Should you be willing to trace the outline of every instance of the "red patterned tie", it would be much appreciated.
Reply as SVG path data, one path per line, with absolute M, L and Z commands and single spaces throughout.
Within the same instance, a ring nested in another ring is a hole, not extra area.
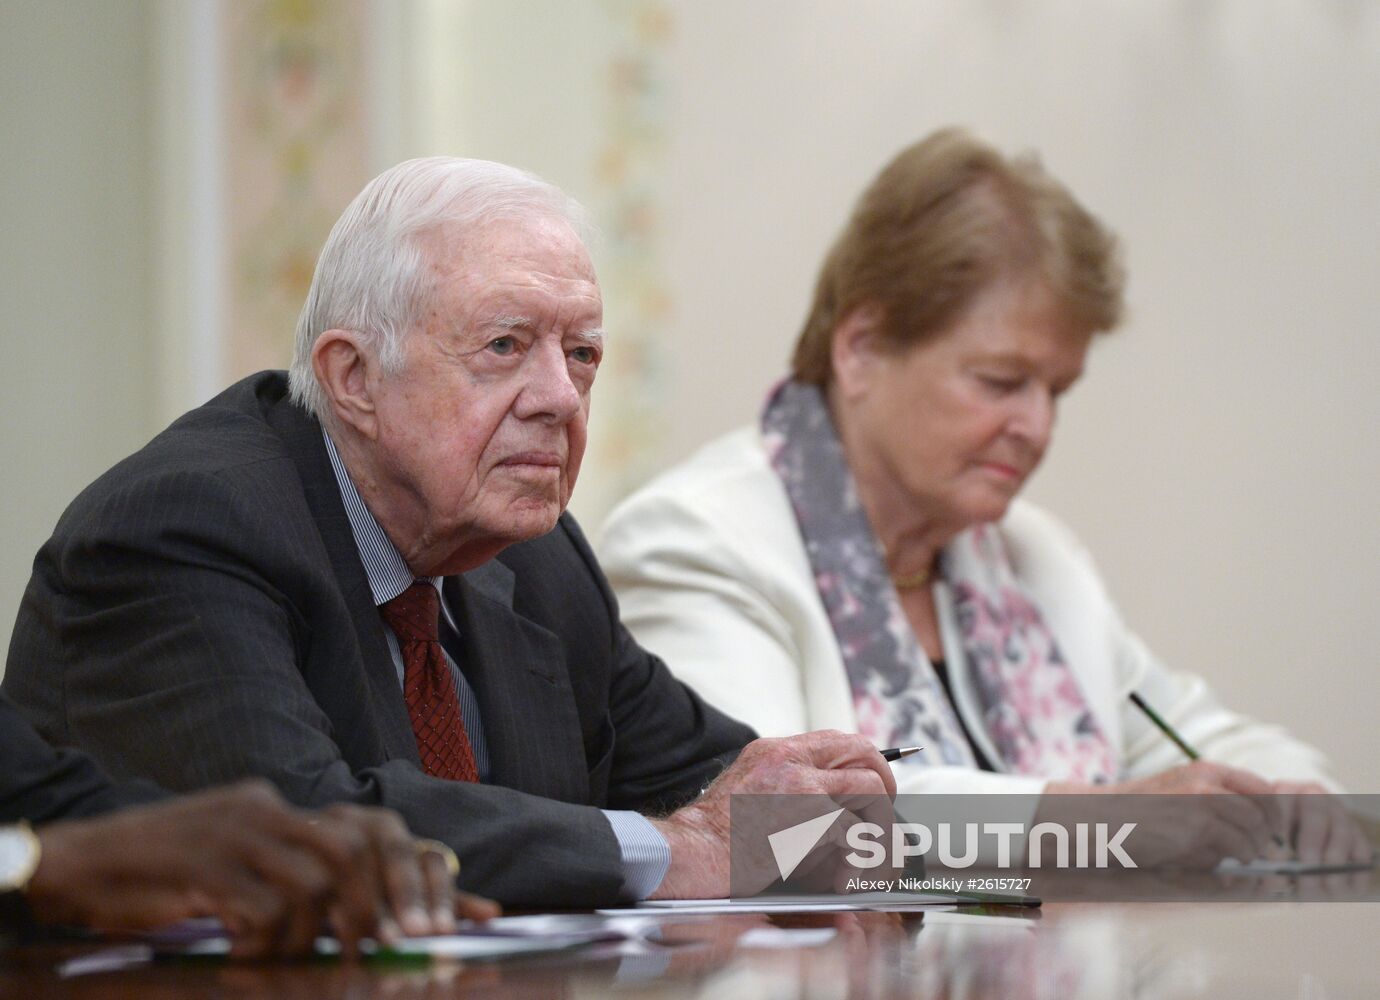
M 438 593 L 432 584 L 419 580 L 397 597 L 381 606 L 379 612 L 397 637 L 404 665 L 404 696 L 423 768 L 428 774 L 459 781 L 478 782 L 478 774 L 471 744 L 464 726 L 453 676 L 439 641 L 438 628 L 440 606 Z

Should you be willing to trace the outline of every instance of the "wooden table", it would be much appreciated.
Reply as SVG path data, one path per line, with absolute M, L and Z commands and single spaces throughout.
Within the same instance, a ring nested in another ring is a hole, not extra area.
M 825 914 L 682 918 L 665 926 L 663 944 L 628 955 L 613 947 L 471 965 L 384 966 L 341 962 L 156 964 L 62 979 L 57 972 L 60 961 L 93 951 L 92 946 L 43 946 L 13 950 L 0 959 L 0 998 L 302 998 L 343 997 L 403 1000 L 457 997 L 745 997 L 1093 998 L 1284 997 L 1308 1000 L 1380 996 L 1380 903 L 1050 903 L 1034 918 Z M 745 932 L 766 927 L 835 929 L 829 941 L 802 948 L 743 947 Z

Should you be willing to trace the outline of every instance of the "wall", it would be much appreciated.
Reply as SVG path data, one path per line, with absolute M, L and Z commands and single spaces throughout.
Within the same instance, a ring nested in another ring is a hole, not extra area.
M 764 386 L 781 372 L 820 258 L 859 190 L 893 152 L 943 123 L 966 123 L 1008 149 L 1036 147 L 1053 170 L 1125 237 L 1132 277 L 1129 324 L 1094 350 L 1087 377 L 1064 406 L 1054 451 L 1030 492 L 1076 527 L 1098 558 L 1127 617 L 1166 661 L 1205 673 L 1232 705 L 1284 722 L 1332 752 L 1353 789 L 1380 789 L 1371 764 L 1380 749 L 1372 714 L 1380 696 L 1373 651 L 1380 646 L 1380 520 L 1375 513 L 1380 474 L 1377 324 L 1380 263 L 1380 5 L 1362 3 L 1206 2 L 1192 3 L 970 2 L 829 2 L 703 0 L 677 5 L 671 72 L 679 99 L 669 127 L 667 272 L 673 276 L 675 377 L 669 388 L 668 461 L 755 413 Z
M 587 2 L 370 2 L 374 165 L 425 151 L 503 158 L 540 172 L 592 205 L 605 235 L 598 254 L 608 297 L 611 359 L 596 396 L 597 451 L 583 473 L 575 508 L 592 527 L 630 483 L 755 413 L 764 387 L 781 372 L 821 254 L 862 186 L 895 150 L 943 123 L 964 122 L 1008 148 L 1032 147 L 1126 238 L 1132 274 L 1130 323 L 1095 351 L 1088 377 L 1065 404 L 1055 450 L 1030 492 L 1075 525 L 1098 557 L 1127 617 L 1168 661 L 1205 672 L 1233 704 L 1288 723 L 1335 754 L 1350 786 L 1375 788 L 1368 764 L 1380 747 L 1369 713 L 1379 691 L 1369 653 L 1379 645 L 1380 520 L 1373 514 L 1380 461 L 1377 347 L 1380 204 L 1380 4 L 1359 1 L 1197 0 L 1186 2 L 1035 0 L 752 0 L 605 0 Z M 0 301 L 5 301 L 3 412 L 7 501 L 0 555 L 0 638 L 6 637 L 33 551 L 76 490 L 202 391 L 207 344 L 176 358 L 197 305 L 171 277 L 189 230 L 151 236 L 161 208 L 178 205 L 179 164 L 197 164 L 194 134 L 150 137 L 179 95 L 149 88 L 150 46 L 167 22 L 213 3 L 7 2 L 0 6 L 0 145 L 7 157 L 0 197 Z
M 90 479 L 142 442 L 153 429 L 151 225 L 149 23 L 151 8 L 148 4 L 69 0 L 55 18 L 53 4 L 39 0 L 6 0 L 0 7 L 0 139 L 6 169 L 0 187 L 0 358 L 0 468 L 4 468 L 5 514 L 0 521 L 0 641 L 5 649 L 33 556 L 67 503 Z
M 645 212 L 658 229 L 650 266 L 661 278 L 670 313 L 648 341 L 618 288 L 607 309 L 611 356 L 631 345 L 640 367 L 600 382 L 595 417 L 635 390 L 660 401 L 632 455 L 608 454 L 586 465 L 573 507 L 592 525 L 625 488 L 629 464 L 641 475 L 674 462 L 717 433 L 754 417 L 766 385 L 781 374 L 822 255 L 859 191 L 893 152 L 944 123 L 964 123 L 1007 149 L 1032 148 L 1126 239 L 1131 275 L 1129 323 L 1095 350 L 1086 380 L 1065 403 L 1055 448 L 1029 492 L 1074 525 L 1096 555 L 1126 616 L 1166 661 L 1205 673 L 1232 705 L 1288 724 L 1331 751 L 1352 788 L 1377 786 L 1368 765 L 1380 748 L 1370 714 L 1380 692 L 1369 653 L 1380 644 L 1380 618 L 1372 612 L 1380 569 L 1380 521 L 1373 512 L 1380 473 L 1375 332 L 1380 303 L 1375 233 L 1380 231 L 1380 4 L 1270 0 L 1087 3 L 1074 0 L 880 0 L 843 5 L 823 0 L 701 0 L 544 6 L 530 1 L 502 6 L 432 4 L 453 18 L 448 50 L 472 53 L 463 87 L 453 87 L 448 148 L 514 159 L 589 198 L 596 138 L 610 138 L 599 83 L 615 59 L 610 34 L 594 30 L 612 12 L 665 20 L 666 40 L 654 49 L 644 128 L 661 137 L 657 185 Z

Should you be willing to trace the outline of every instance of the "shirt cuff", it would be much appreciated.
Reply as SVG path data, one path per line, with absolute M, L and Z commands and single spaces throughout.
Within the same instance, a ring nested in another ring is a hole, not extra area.
M 623 872 L 623 893 L 631 899 L 640 900 L 648 898 L 660 885 L 669 869 L 671 856 L 669 844 L 657 829 L 642 815 L 633 811 L 601 810 L 607 819 L 618 842 Z

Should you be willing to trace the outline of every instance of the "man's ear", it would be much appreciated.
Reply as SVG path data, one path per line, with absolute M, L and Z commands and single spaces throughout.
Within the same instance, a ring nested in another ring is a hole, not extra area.
M 878 366 L 884 359 L 885 347 L 882 336 L 883 309 L 877 304 L 863 304 L 853 308 L 835 326 L 831 340 L 831 362 L 834 381 L 842 398 L 854 398 L 868 391 Z
M 359 334 L 352 330 L 330 329 L 319 335 L 312 349 L 312 363 L 316 378 L 326 397 L 328 407 L 337 421 L 352 428 L 367 439 L 372 440 L 377 436 L 377 418 L 374 394 L 377 384 L 373 355 L 365 349 Z

